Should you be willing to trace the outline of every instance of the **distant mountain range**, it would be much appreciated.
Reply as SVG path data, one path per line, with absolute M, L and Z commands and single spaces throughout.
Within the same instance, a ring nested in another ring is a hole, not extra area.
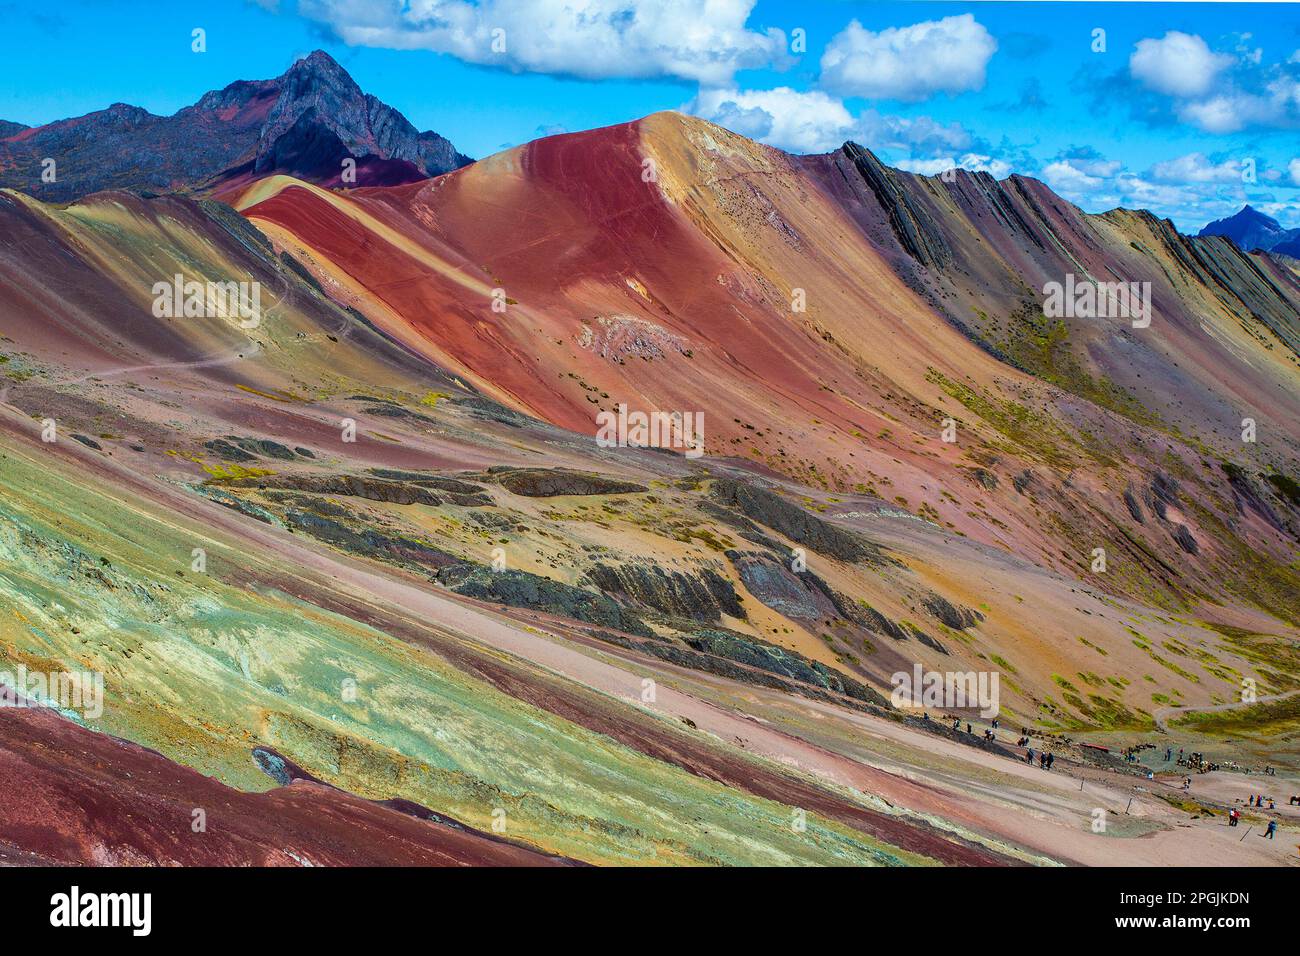
M 1200 231 L 1199 236 L 1223 236 L 1229 238 L 1243 251 L 1250 252 L 1258 249 L 1300 258 L 1300 228 L 1284 229 L 1278 221 L 1247 205 L 1233 216 L 1211 222 Z
M 320 50 L 296 62 L 278 79 L 235 82 L 166 118 L 135 106 L 119 104 L 82 116 L 33 127 L 0 120 L 0 186 L 16 188 L 45 201 L 66 202 L 103 189 L 124 188 L 147 192 L 182 192 L 203 190 L 279 172 L 326 185 L 339 185 L 345 158 L 356 160 L 355 185 L 391 185 L 419 180 L 464 166 L 471 161 L 437 132 L 419 132 L 401 113 L 362 91 L 348 73 L 328 54 Z M 53 183 L 42 178 L 46 158 L 55 159 Z

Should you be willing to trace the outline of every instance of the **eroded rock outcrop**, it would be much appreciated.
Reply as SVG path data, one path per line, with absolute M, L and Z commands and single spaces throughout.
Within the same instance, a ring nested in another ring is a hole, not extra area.
M 645 486 L 637 483 L 595 474 L 561 469 L 539 469 L 492 470 L 490 478 L 511 493 L 527 497 L 548 497 L 570 495 L 582 496 L 623 494 L 644 492 L 648 490 Z
M 934 592 L 930 592 L 922 599 L 922 603 L 926 610 L 942 623 L 955 630 L 963 630 L 974 626 L 983 621 L 984 617 L 979 611 L 953 604 L 942 596 Z
M 642 622 L 639 616 L 608 596 L 558 582 L 527 572 L 517 570 L 493 571 L 485 567 L 463 562 L 438 570 L 436 580 L 456 593 L 513 607 L 533 609 L 643 636 L 652 636 L 653 632 Z
M 883 706 L 886 702 L 879 694 L 864 685 L 794 651 L 730 631 L 712 629 L 697 632 L 686 638 L 686 643 L 695 650 L 781 675 L 840 694 Z
M 849 562 L 884 561 L 878 547 L 860 536 L 838 527 L 771 492 L 738 480 L 727 478 L 714 481 L 710 493 L 714 500 L 814 551 Z
M 356 475 L 319 475 L 287 474 L 228 479 L 214 479 L 214 483 L 228 487 L 291 490 L 326 495 L 336 495 L 404 505 L 421 504 L 437 507 L 447 502 L 468 507 L 493 505 L 491 498 L 484 494 L 475 492 L 448 492 L 444 498 L 434 494 L 425 485 Z
M 723 613 L 740 619 L 746 615 L 732 582 L 712 569 L 704 568 L 695 574 L 665 570 L 659 567 L 636 564 L 612 565 L 597 563 L 586 572 L 594 585 L 605 594 L 675 617 L 682 617 L 697 621 L 718 621 Z
M 806 583 L 785 565 L 764 554 L 729 554 L 746 588 L 764 605 L 791 619 L 809 621 L 841 616 L 833 604 L 821 591 L 810 589 Z

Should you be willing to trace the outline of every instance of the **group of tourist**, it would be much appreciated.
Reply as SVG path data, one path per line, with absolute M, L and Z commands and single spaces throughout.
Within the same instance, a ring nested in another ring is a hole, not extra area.
M 1038 762 L 1041 769 L 1051 770 L 1054 762 L 1054 754 L 1046 751 L 1040 751 L 1038 754 Z M 1033 765 L 1035 758 L 1035 751 L 1031 748 L 1027 748 L 1026 761 L 1029 765 Z
M 1198 752 L 1185 753 L 1181 747 L 1178 753 L 1177 764 L 1193 770 L 1198 773 L 1204 773 L 1219 770 L 1221 765 L 1208 761 L 1204 755 Z

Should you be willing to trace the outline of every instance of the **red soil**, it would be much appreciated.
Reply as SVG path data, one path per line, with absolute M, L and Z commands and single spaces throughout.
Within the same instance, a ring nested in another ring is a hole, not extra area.
M 235 790 L 138 745 L 88 730 L 44 709 L 0 708 L 0 845 L 20 846 L 49 863 L 81 865 L 387 865 L 410 866 L 496 865 L 533 866 L 560 865 L 566 862 L 467 828 L 417 818 L 415 805 L 374 803 L 315 781 L 296 779 L 287 786 L 259 794 Z M 206 832 L 192 831 L 193 810 L 206 812 Z

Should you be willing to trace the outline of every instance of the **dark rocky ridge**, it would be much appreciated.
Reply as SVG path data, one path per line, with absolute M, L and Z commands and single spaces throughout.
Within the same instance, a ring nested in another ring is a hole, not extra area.
M 952 260 L 952 251 L 923 209 L 916 206 L 905 189 L 899 182 L 893 169 L 881 163 L 874 153 L 850 141 L 842 147 L 842 155 L 851 163 L 888 215 L 890 225 L 900 244 L 911 255 L 926 268 L 941 268 Z

